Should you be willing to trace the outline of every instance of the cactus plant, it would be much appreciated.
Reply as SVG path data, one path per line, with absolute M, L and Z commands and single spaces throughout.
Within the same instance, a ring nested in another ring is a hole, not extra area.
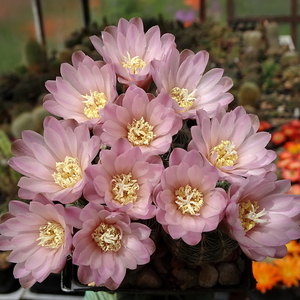
M 241 86 L 238 93 L 238 100 L 239 104 L 245 107 L 249 107 L 249 106 L 253 108 L 258 108 L 258 102 L 260 99 L 261 93 L 259 88 L 257 84 L 247 81 L 249 82 L 244 82 Z

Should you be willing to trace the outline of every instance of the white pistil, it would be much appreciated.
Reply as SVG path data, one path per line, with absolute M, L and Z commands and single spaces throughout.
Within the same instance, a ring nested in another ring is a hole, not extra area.
M 267 220 L 260 218 L 267 214 L 267 213 L 264 208 L 261 211 L 257 212 L 259 208 L 258 203 L 255 201 L 252 202 L 248 200 L 247 202 L 242 202 L 244 203 L 239 204 L 239 218 L 241 221 L 243 227 L 246 232 L 256 226 L 256 224 L 261 224 L 267 222 Z
M 114 198 L 114 200 L 123 205 L 125 205 L 129 203 L 134 203 L 137 199 L 137 192 L 139 189 L 139 185 L 137 181 L 138 180 L 132 179 L 132 174 L 130 173 L 128 174 L 120 174 L 113 176 L 113 178 L 111 182 L 112 187 L 112 191 Z
M 144 120 L 143 116 L 140 120 L 138 120 L 134 119 L 131 124 L 127 125 L 128 132 L 127 136 L 128 140 L 133 144 L 131 145 L 138 146 L 149 145 L 154 138 L 155 137 L 154 130 L 153 132 L 154 127 Z
M 193 188 L 189 185 L 184 186 L 186 187 L 181 187 L 175 191 L 175 202 L 178 206 L 178 208 L 183 214 L 198 215 L 202 206 L 204 205 L 204 200 L 203 195 L 200 191 L 195 188 Z
M 108 224 L 101 222 L 99 226 L 94 230 L 91 236 L 99 247 L 105 252 L 110 251 L 117 252 L 121 247 L 121 235 L 120 231 L 116 227 L 111 224 Z

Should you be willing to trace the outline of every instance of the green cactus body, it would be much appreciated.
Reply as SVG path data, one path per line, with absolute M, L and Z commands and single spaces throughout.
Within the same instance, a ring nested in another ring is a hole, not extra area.
M 188 265 L 193 266 L 203 266 L 209 264 L 217 263 L 222 261 L 230 255 L 234 250 L 238 248 L 238 243 L 225 234 L 223 231 L 217 228 L 216 230 L 210 232 L 206 232 L 202 233 L 202 239 L 197 245 L 193 246 L 187 244 L 181 239 L 175 240 L 171 238 L 168 234 L 162 231 L 165 243 L 171 253 L 178 259 L 184 262 Z
M 8 205 L 9 201 L 16 198 L 18 189 L 17 184 L 22 174 L 20 174 L 8 166 L 7 161 L 12 157 L 11 146 L 11 142 L 6 134 L 3 130 L 0 130 L 0 216 L 8 210 Z
M 241 86 L 238 93 L 238 101 L 240 105 L 245 106 L 250 106 L 254 108 L 257 108 L 259 99 L 260 99 L 261 93 L 260 89 L 257 84 L 249 81 L 248 82 L 244 82 Z
M 34 72 L 38 72 L 43 71 L 46 67 L 46 52 L 43 46 L 40 44 L 34 39 L 30 39 L 25 46 L 25 58 L 29 69 Z
M 35 129 L 38 133 L 42 133 L 43 131 L 43 122 L 46 116 L 48 116 L 51 114 L 42 106 L 37 106 L 32 112 L 32 118 L 36 129 Z
M 11 143 L 8 137 L 4 131 L 2 130 L 0 130 L 0 151 L 3 156 L 3 158 L 8 159 L 12 156 L 11 149 Z
M 12 135 L 16 138 L 21 138 L 22 132 L 24 130 L 36 130 L 36 126 L 33 121 L 33 118 L 32 113 L 28 112 L 25 112 L 21 114 L 14 119 L 11 125 L 11 131 Z

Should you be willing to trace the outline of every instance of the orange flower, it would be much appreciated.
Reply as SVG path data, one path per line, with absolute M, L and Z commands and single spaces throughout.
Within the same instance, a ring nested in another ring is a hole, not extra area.
M 258 131 L 263 131 L 271 129 L 272 127 L 271 123 L 267 122 L 268 121 L 261 120 L 260 123 L 260 127 L 259 125 Z
M 282 160 L 282 159 L 293 158 L 293 157 L 292 153 L 289 152 L 285 150 L 283 151 L 282 152 L 278 154 L 278 158 Z
M 300 144 L 299 142 L 289 141 L 284 144 L 284 148 L 288 151 L 293 154 L 297 154 L 300 153 Z
M 293 136 L 293 140 L 298 140 L 299 142 L 300 136 L 300 120 L 293 120 L 288 124 L 294 128 L 295 132 L 295 134 Z
M 285 168 L 290 169 L 289 166 L 293 160 L 292 158 L 288 158 L 284 159 L 280 159 L 277 163 L 277 167 L 280 168 Z
M 281 144 L 286 141 L 286 137 L 284 133 L 281 131 L 277 131 L 272 134 L 271 140 L 273 144 L 277 145 Z
M 293 286 L 297 286 L 300 279 L 300 273 L 299 268 L 300 264 L 299 262 L 300 256 L 298 255 L 294 256 L 288 255 L 281 259 L 274 260 L 274 264 L 278 267 L 278 274 L 280 277 L 280 279 L 285 286 L 289 288 Z
M 300 254 L 300 245 L 297 241 L 294 240 L 290 241 L 286 246 L 288 250 L 288 253 L 294 255 Z
M 192 7 L 193 9 L 197 10 L 199 9 L 199 5 L 200 1 L 198 0 L 185 0 L 185 4 Z
M 300 184 L 293 184 L 290 189 L 287 193 L 287 194 L 300 195 Z
M 296 128 L 295 128 L 292 126 L 288 124 L 286 124 L 282 126 L 281 129 L 286 136 L 289 137 L 295 136 L 296 132 L 297 134 Z
M 288 165 L 287 166 L 288 169 L 293 170 L 299 170 L 300 168 L 300 160 L 296 159 L 292 159 Z
M 290 182 L 295 182 L 300 180 L 300 170 L 290 170 L 285 168 L 281 170 L 281 177 L 284 179 L 288 179 L 292 181 Z
M 300 128 L 300 120 L 296 119 L 291 121 L 290 120 L 289 124 L 294 127 L 296 128 Z
M 268 290 L 270 290 L 279 282 L 280 278 L 278 274 L 278 268 L 272 264 L 271 263 L 263 262 L 254 262 L 252 263 L 253 269 L 253 275 L 257 282 L 256 287 L 256 289 L 264 293 Z

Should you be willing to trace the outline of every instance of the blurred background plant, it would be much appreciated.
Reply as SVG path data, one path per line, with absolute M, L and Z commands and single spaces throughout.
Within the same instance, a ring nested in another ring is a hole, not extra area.
M 268 258 L 264 261 L 252 263 L 253 269 L 253 275 L 257 282 L 255 291 L 249 295 L 251 300 L 270 299 L 275 300 L 280 299 L 300 299 L 300 293 L 299 285 L 300 281 L 300 246 L 299 241 L 294 240 L 287 244 L 288 253 L 283 259 L 274 259 Z M 271 132 L 271 140 L 268 147 L 276 151 L 278 156 L 275 162 L 277 166 L 277 172 L 278 178 L 291 180 L 291 187 L 288 193 L 300 195 L 300 119 L 294 119 L 290 120 L 288 119 L 284 122 L 283 120 L 281 125 L 273 127 L 270 121 L 260 121 L 260 130 L 266 130 Z
M 18 173 L 7 165 L 7 160 L 12 157 L 11 148 L 11 143 L 8 137 L 4 131 L 0 129 L 0 216 L 7 211 L 7 205 L 11 199 L 17 199 L 17 189 L 18 191 L 17 183 L 20 178 L 20 174 Z
M 293 119 L 295 120 L 288 121 L 275 129 L 272 133 L 271 143 L 270 143 L 269 147 L 275 149 L 278 155 L 276 161 L 278 172 L 278 177 L 283 179 L 287 179 L 291 181 L 292 186 L 289 192 L 292 194 L 300 194 L 300 121 L 297 119 Z

